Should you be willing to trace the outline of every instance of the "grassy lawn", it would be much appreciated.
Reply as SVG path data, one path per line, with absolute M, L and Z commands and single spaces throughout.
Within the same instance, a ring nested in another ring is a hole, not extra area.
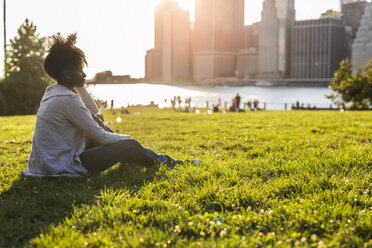
M 24 246 L 49 247 L 214 247 L 259 247 L 263 246 L 282 247 L 372 247 L 372 112 L 260 112 L 217 114 L 186 114 L 169 110 L 143 109 L 140 114 L 122 115 L 122 122 L 109 125 L 117 132 L 129 134 L 146 146 L 179 159 L 200 158 L 204 164 L 197 166 L 188 164 L 171 170 L 161 167 L 148 168 L 132 164 L 119 164 L 98 177 L 79 179 L 33 179 L 20 176 L 21 170 L 25 170 L 31 147 L 35 116 L 0 117 L 0 247 Z M 108 112 L 104 114 L 107 120 L 115 120 L 118 116 Z

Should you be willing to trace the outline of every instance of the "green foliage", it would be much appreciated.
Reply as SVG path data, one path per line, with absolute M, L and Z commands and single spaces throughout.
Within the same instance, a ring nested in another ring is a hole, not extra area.
M 330 88 L 334 91 L 338 93 L 341 98 L 343 102 L 353 102 L 352 108 L 358 109 L 363 108 L 368 108 L 368 104 L 372 104 L 372 60 L 356 74 L 352 74 L 352 65 L 347 58 L 340 63 L 340 68 L 334 75 Z M 330 98 L 334 99 L 337 97 L 331 94 Z
M 0 118 L 0 247 L 210 247 L 372 247 L 372 125 L 372 116 L 370 111 L 356 112 L 257 112 L 204 115 L 188 114 L 168 110 L 148 109 L 130 109 L 133 115 L 121 115 L 123 122 L 112 124 L 111 128 L 117 132 L 130 134 L 146 146 L 179 159 L 200 158 L 204 164 L 197 166 L 188 164 L 169 170 L 161 166 L 149 168 L 133 164 L 119 164 L 97 177 L 79 179 L 36 179 L 20 177 L 20 171 L 26 169 L 35 120 L 34 116 Z M 107 112 L 105 116 L 106 121 L 115 120 L 118 116 Z
M 11 47 L 7 52 L 6 74 L 6 78 L 0 82 L 0 93 L 2 93 L 2 98 L 5 103 L 0 110 L 0 115 L 21 114 L 32 114 L 39 105 L 42 96 L 48 84 L 49 80 L 43 69 L 43 63 L 46 52 L 46 38 L 40 37 L 36 32 L 36 27 L 33 23 L 26 19 L 24 23 L 18 28 L 18 36 L 14 37 L 14 39 L 10 41 Z

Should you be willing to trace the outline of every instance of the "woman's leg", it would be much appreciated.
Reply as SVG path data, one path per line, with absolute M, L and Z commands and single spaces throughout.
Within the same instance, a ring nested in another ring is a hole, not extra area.
M 88 169 L 89 173 L 94 174 L 99 173 L 109 168 L 115 164 L 119 162 L 132 162 L 143 165 L 153 165 L 157 163 L 163 163 L 170 167 L 172 167 L 179 163 L 183 162 L 174 159 L 166 155 L 158 154 L 148 148 L 143 147 L 137 140 L 133 139 L 124 139 L 126 140 L 121 140 L 112 144 L 108 145 L 101 146 L 94 148 L 86 150 L 80 155 L 80 159 L 83 165 Z

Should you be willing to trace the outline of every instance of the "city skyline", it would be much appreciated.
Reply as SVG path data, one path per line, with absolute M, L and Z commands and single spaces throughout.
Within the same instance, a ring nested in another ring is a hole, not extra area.
M 16 30 L 27 17 L 36 24 L 41 37 L 61 32 L 63 36 L 74 32 L 78 33 L 78 44 L 86 53 L 90 65 L 86 70 L 88 78 L 92 78 L 97 71 L 110 70 L 115 74 L 130 74 L 134 77 L 144 77 L 144 56 L 147 50 L 154 46 L 154 14 L 155 6 L 162 0 L 139 0 L 135 2 L 109 0 L 104 6 L 97 0 L 89 1 L 89 10 L 85 9 L 87 1 L 76 2 L 71 0 L 61 1 L 55 1 L 49 12 L 45 11 L 45 0 L 36 0 L 31 3 L 23 0 L 13 0 L 7 2 L 7 24 L 8 40 L 16 35 Z M 314 4 L 314 0 L 310 5 L 307 0 L 296 0 L 296 7 L 297 19 L 318 18 L 320 14 L 328 9 L 339 10 L 339 0 L 331 0 L 321 4 Z M 261 20 L 262 1 L 245 0 L 245 25 Z M 193 1 L 179 0 L 179 5 L 182 9 L 189 10 L 191 19 L 194 19 Z M 72 11 L 62 11 L 71 6 L 76 8 Z M 0 57 L 3 62 L 3 55 L 1 50 Z M 22 9 L 15 7 L 23 5 Z M 61 18 L 54 18 L 59 16 L 61 12 Z M 1 65 L 1 77 L 3 70 Z

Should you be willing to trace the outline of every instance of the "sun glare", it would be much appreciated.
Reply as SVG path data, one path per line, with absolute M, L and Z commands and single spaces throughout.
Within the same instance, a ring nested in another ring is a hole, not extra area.
M 189 11 L 190 15 L 190 20 L 193 21 L 194 21 L 195 4 L 195 0 L 167 0 L 170 1 L 174 1 L 178 2 L 178 6 L 184 10 L 185 10 Z M 163 1 L 167 1 L 165 0 L 153 0 L 149 3 L 152 3 L 154 7 L 161 3 Z
M 191 0 L 177 0 L 177 3 L 178 1 L 180 7 L 184 9 L 189 11 L 193 11 L 195 6 L 195 1 Z
M 195 1 L 193 0 L 177 0 L 178 4 L 181 8 L 190 12 L 190 17 L 192 21 L 194 18 Z

